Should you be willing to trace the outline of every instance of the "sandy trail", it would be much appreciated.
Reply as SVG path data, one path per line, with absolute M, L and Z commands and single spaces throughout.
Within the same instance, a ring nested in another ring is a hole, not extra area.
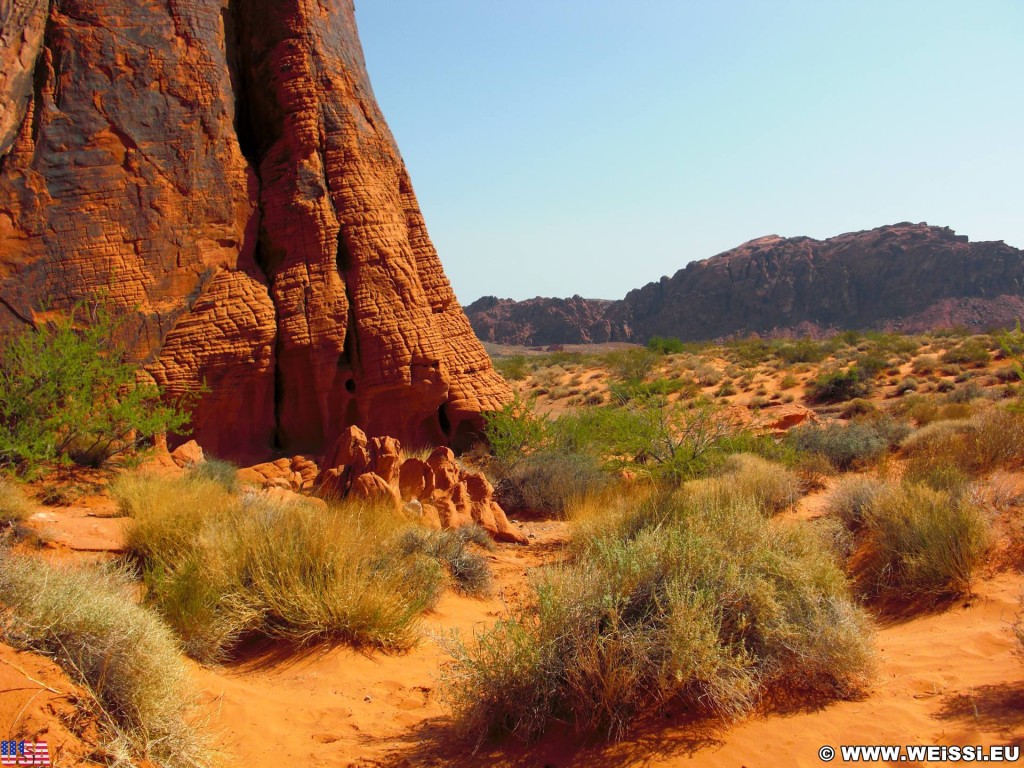
M 1024 668 L 1017 656 L 1010 625 L 1017 613 L 1024 575 L 1005 571 L 980 582 L 973 597 L 946 610 L 880 626 L 877 634 L 878 668 L 874 685 L 864 698 L 789 712 L 761 713 L 734 725 L 692 720 L 686 712 L 670 709 L 652 714 L 622 743 L 582 745 L 569 727 L 558 729 L 539 743 L 527 747 L 513 739 L 472 752 L 473 741 L 456 733 L 439 698 L 437 674 L 447 655 L 432 638 L 405 655 L 365 654 L 342 648 L 303 657 L 258 660 L 220 670 L 195 668 L 195 675 L 215 713 L 212 719 L 233 765 L 261 768 L 309 760 L 325 766 L 601 766 L 820 766 L 818 747 L 851 744 L 1021 744 L 1024 740 Z M 564 523 L 530 523 L 537 547 L 501 546 L 492 556 L 499 592 L 495 598 L 481 601 L 447 594 L 425 623 L 428 634 L 459 632 L 464 636 L 488 624 L 527 596 L 527 570 L 558 556 L 565 538 Z

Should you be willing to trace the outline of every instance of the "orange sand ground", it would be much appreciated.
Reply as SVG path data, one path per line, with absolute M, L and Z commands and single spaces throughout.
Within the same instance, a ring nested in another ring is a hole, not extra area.
M 687 721 L 686 712 L 657 712 L 639 724 L 629 739 L 619 744 L 582 746 L 569 726 L 528 747 L 512 739 L 473 751 L 474 742 L 455 732 L 439 697 L 438 672 L 447 657 L 434 638 L 455 631 L 467 637 L 528 597 L 527 570 L 559 558 L 568 533 L 565 522 L 533 521 L 523 524 L 533 536 L 530 547 L 501 545 L 490 555 L 498 589 L 487 601 L 447 594 L 425 623 L 428 638 L 407 655 L 364 654 L 344 647 L 300 655 L 251 651 L 243 662 L 224 668 L 191 667 L 226 765 L 253 768 L 308 764 L 328 766 L 644 766 L 821 766 L 816 750 L 824 744 L 1021 744 L 1024 740 L 1024 666 L 1015 654 L 1011 626 L 1024 585 L 1024 575 L 1013 571 L 986 571 L 973 596 L 942 612 L 881 626 L 877 633 L 878 669 L 875 684 L 863 700 L 832 703 L 817 709 L 760 714 L 736 724 Z M 47 661 L 0 646 L 0 732 L 62 743 L 60 765 L 80 765 L 88 752 L 59 721 L 72 711 L 67 699 L 43 688 L 44 684 L 66 695 L 72 688 L 60 672 Z M 67 530 L 82 533 L 86 551 L 98 548 L 89 520 L 106 527 L 109 518 L 80 517 L 65 509 Z M 823 493 L 805 499 L 791 515 L 793 525 L 819 513 Z M 61 519 L 45 522 L 51 533 L 65 534 Z M 64 558 L 73 553 L 59 544 L 47 552 Z M 94 507 L 82 507 L 77 514 L 103 514 Z M 119 549 L 118 536 L 111 536 L 108 547 Z

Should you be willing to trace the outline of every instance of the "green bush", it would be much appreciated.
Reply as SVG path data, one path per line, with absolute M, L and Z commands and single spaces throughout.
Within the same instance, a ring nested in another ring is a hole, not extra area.
M 604 362 L 610 370 L 613 376 L 621 381 L 638 382 L 646 378 L 654 369 L 658 362 L 658 355 L 647 349 L 634 348 L 623 350 L 618 350 L 607 353 L 604 357 Z
M 507 358 L 501 358 L 494 360 L 495 369 L 508 381 L 516 381 L 525 379 L 529 372 L 529 366 L 524 355 L 514 355 Z
M 0 350 L 0 466 L 15 465 L 24 471 L 33 471 L 40 463 L 59 458 L 72 458 L 81 463 L 97 465 L 118 453 L 128 451 L 158 432 L 180 432 L 189 419 L 180 406 L 166 404 L 158 387 L 136 381 L 136 367 L 127 362 L 126 351 L 114 341 L 118 335 L 118 324 L 106 310 L 79 307 L 67 318 L 23 332 L 7 341 Z
M 609 510 L 606 522 L 588 525 L 589 536 L 577 542 L 573 561 L 543 570 L 536 579 L 537 608 L 496 624 L 466 644 L 453 636 L 446 644 L 454 659 L 443 672 L 443 693 L 469 731 L 480 737 L 509 731 L 527 739 L 540 735 L 552 721 L 569 719 L 581 730 L 597 730 L 619 737 L 636 715 L 653 706 L 675 701 L 687 708 L 732 717 L 746 715 L 761 699 L 850 696 L 862 690 L 873 663 L 869 623 L 848 594 L 845 579 L 811 531 L 798 526 L 773 526 L 750 501 L 725 508 L 692 506 L 680 495 L 621 501 Z
M 150 612 L 137 606 L 132 598 L 133 585 L 124 574 L 114 571 L 61 569 L 34 558 L 0 554 L 0 635 L 7 644 L 49 655 L 77 682 L 89 690 L 105 716 L 101 719 L 110 753 L 117 754 L 126 746 L 135 754 L 167 768 L 193 768 L 207 764 L 209 757 L 200 731 L 189 721 L 190 691 L 187 673 L 169 629 Z
M 964 499 L 954 497 L 944 492 L 909 483 L 889 488 L 871 504 L 864 518 L 868 535 L 867 555 L 863 564 L 862 582 L 871 592 L 911 602 L 923 599 L 962 595 L 969 591 L 974 570 L 981 560 L 990 542 L 989 523 L 981 511 Z
M 687 346 L 679 338 L 670 337 L 652 336 L 647 343 L 647 349 L 654 353 L 662 355 L 677 354 L 684 352 Z
M 967 339 L 958 345 L 946 351 L 941 357 L 942 362 L 946 363 L 973 366 L 985 366 L 990 362 L 991 356 L 985 343 L 977 339 Z
M 548 426 L 547 420 L 533 411 L 532 401 L 523 400 L 517 393 L 513 399 L 499 410 L 485 413 L 484 435 L 497 462 L 503 465 L 511 465 L 525 453 L 536 450 L 541 447 L 545 439 Z
M 837 402 L 864 397 L 870 392 L 869 380 L 865 380 L 856 366 L 851 366 L 849 369 L 822 373 L 814 380 L 808 388 L 808 398 L 816 402 Z
M 812 424 L 791 429 L 786 438 L 797 451 L 820 454 L 826 457 L 835 468 L 842 471 L 877 460 L 887 451 L 889 444 L 885 436 L 874 426 L 865 422 L 854 421 L 847 424 L 832 422 L 825 425 Z
M 867 352 L 857 356 L 855 362 L 855 366 L 863 379 L 868 380 L 872 380 L 890 365 L 887 357 L 875 353 Z
M 794 341 L 782 343 L 778 345 L 774 352 L 787 364 L 820 362 L 835 350 L 835 345 L 830 342 L 819 342 L 809 338 L 802 338 Z

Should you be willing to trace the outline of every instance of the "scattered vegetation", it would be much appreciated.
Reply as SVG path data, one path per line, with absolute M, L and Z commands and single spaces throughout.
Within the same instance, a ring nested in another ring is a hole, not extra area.
M 601 524 L 588 526 L 572 563 L 545 569 L 536 579 L 537 609 L 498 622 L 467 645 L 453 638 L 447 644 L 455 659 L 445 671 L 446 696 L 468 730 L 481 736 L 508 731 L 524 738 L 537 737 L 553 719 L 569 718 L 581 730 L 598 730 L 615 737 L 622 735 L 633 717 L 650 706 L 675 701 L 692 708 L 735 718 L 748 712 L 761 701 L 781 697 L 849 696 L 860 690 L 869 676 L 872 658 L 869 625 L 848 594 L 845 579 L 811 532 L 790 526 L 773 526 L 750 499 L 722 506 L 718 502 L 694 504 L 684 492 L 635 500 L 620 499 Z
M 0 635 L 9 645 L 49 655 L 69 676 L 90 692 L 108 742 L 105 749 L 121 764 L 134 755 L 169 768 L 190 768 L 207 764 L 208 754 L 201 731 L 188 717 L 192 700 L 185 668 L 170 630 L 148 610 L 136 606 L 131 596 L 132 583 L 123 572 L 112 570 L 55 568 L 36 558 L 0 554 Z
M 869 381 L 865 379 L 855 365 L 847 369 L 823 373 L 816 378 L 808 388 L 808 396 L 811 401 L 824 403 L 845 401 L 866 396 L 870 391 Z

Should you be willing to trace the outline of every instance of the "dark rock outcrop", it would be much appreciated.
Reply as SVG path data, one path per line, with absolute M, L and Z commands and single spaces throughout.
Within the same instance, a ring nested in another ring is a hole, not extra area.
M 208 386 L 195 415 L 194 435 L 215 456 L 256 458 L 272 450 L 315 454 L 332 445 L 343 429 L 356 423 L 373 435 L 394 435 L 408 444 L 454 443 L 480 425 L 480 412 L 499 406 L 510 394 L 472 333 L 430 242 L 406 169 L 372 93 L 359 43 L 351 0 L 168 0 L 8 0 L 0 17 L 0 331 L 34 323 L 98 292 L 134 316 L 129 330 L 135 355 L 172 395 Z
M 962 326 L 976 330 L 1011 325 L 1024 315 L 1024 252 L 1001 242 L 972 242 L 948 228 L 905 223 L 825 239 L 762 237 L 708 259 L 689 264 L 674 275 L 629 292 L 621 302 L 598 302 L 533 299 L 526 302 L 509 302 L 491 298 L 470 304 L 468 314 L 480 338 L 500 343 L 570 343 L 580 338 L 577 328 L 589 326 L 594 311 L 632 330 L 631 340 L 643 341 L 657 335 L 696 340 L 751 334 L 821 333 L 837 329 L 884 328 L 912 332 L 938 327 Z M 533 338 L 535 317 L 559 316 L 564 335 L 549 332 L 541 342 Z
M 568 299 L 548 299 L 540 297 L 523 301 L 516 301 L 488 296 L 480 299 L 465 307 L 474 331 L 482 341 L 532 346 L 549 344 L 623 342 L 631 341 L 633 336 L 632 328 L 622 315 L 623 306 L 621 302 L 591 299 L 574 296 Z

